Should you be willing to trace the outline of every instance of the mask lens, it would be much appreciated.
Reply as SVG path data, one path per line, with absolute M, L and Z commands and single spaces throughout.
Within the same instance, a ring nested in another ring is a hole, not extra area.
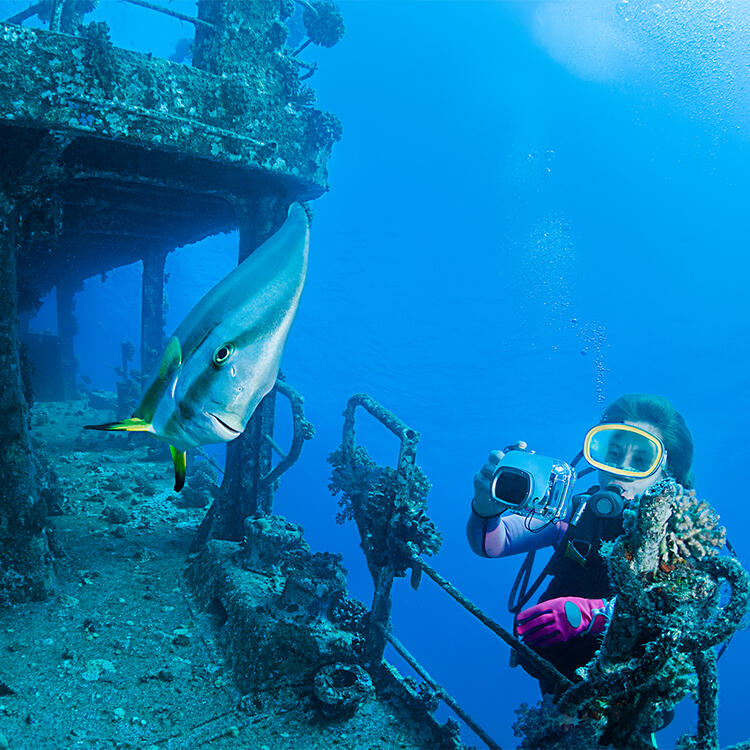
M 613 475 L 635 478 L 644 478 L 656 472 L 661 464 L 664 453 L 663 445 L 657 437 L 639 428 L 629 425 L 598 425 L 587 434 L 584 444 L 584 456 L 591 465 Z

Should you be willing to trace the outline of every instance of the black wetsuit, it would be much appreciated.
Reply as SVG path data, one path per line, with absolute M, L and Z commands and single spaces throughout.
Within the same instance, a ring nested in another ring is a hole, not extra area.
M 599 518 L 587 506 L 576 526 L 569 526 L 547 569 L 553 577 L 548 587 L 540 597 L 539 602 L 566 596 L 573 596 L 591 599 L 610 599 L 615 593 L 609 579 L 607 565 L 598 552 L 602 541 L 612 541 L 623 533 L 622 517 L 610 518 Z M 601 645 L 602 635 L 582 635 L 563 643 L 547 647 L 534 647 L 538 653 L 557 667 L 560 672 L 571 679 L 576 679 L 575 670 L 590 661 Z M 554 692 L 551 684 L 522 661 L 518 660 L 526 670 L 539 680 L 542 692 Z

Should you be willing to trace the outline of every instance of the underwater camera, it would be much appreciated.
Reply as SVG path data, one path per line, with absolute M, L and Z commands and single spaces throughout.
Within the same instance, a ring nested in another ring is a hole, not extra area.
M 538 454 L 526 449 L 524 443 L 506 449 L 505 454 L 496 466 L 490 486 L 491 496 L 498 506 L 498 512 L 507 511 L 525 515 L 534 513 L 552 521 L 564 518 L 567 510 L 571 487 L 576 478 L 576 473 L 572 466 L 564 461 Z

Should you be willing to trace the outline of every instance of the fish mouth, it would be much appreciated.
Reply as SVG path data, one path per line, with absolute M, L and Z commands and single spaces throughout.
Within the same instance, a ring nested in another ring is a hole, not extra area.
M 242 432 L 242 430 L 239 430 L 231 426 L 215 414 L 210 412 L 206 412 L 207 416 L 209 416 L 214 424 L 214 425 L 218 427 L 220 431 L 224 431 L 230 433 L 232 437 L 238 437 Z

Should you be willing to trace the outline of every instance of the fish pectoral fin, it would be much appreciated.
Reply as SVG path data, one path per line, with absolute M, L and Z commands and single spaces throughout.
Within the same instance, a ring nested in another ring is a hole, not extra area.
M 185 483 L 186 469 L 186 452 L 177 450 L 175 447 L 170 445 L 170 449 L 175 471 L 175 480 L 174 491 L 179 492 L 183 487 Z
M 121 421 L 99 424 L 101 425 L 85 425 L 83 429 L 92 429 L 106 431 L 121 431 L 152 432 L 154 431 L 151 423 L 139 417 L 132 417 Z

